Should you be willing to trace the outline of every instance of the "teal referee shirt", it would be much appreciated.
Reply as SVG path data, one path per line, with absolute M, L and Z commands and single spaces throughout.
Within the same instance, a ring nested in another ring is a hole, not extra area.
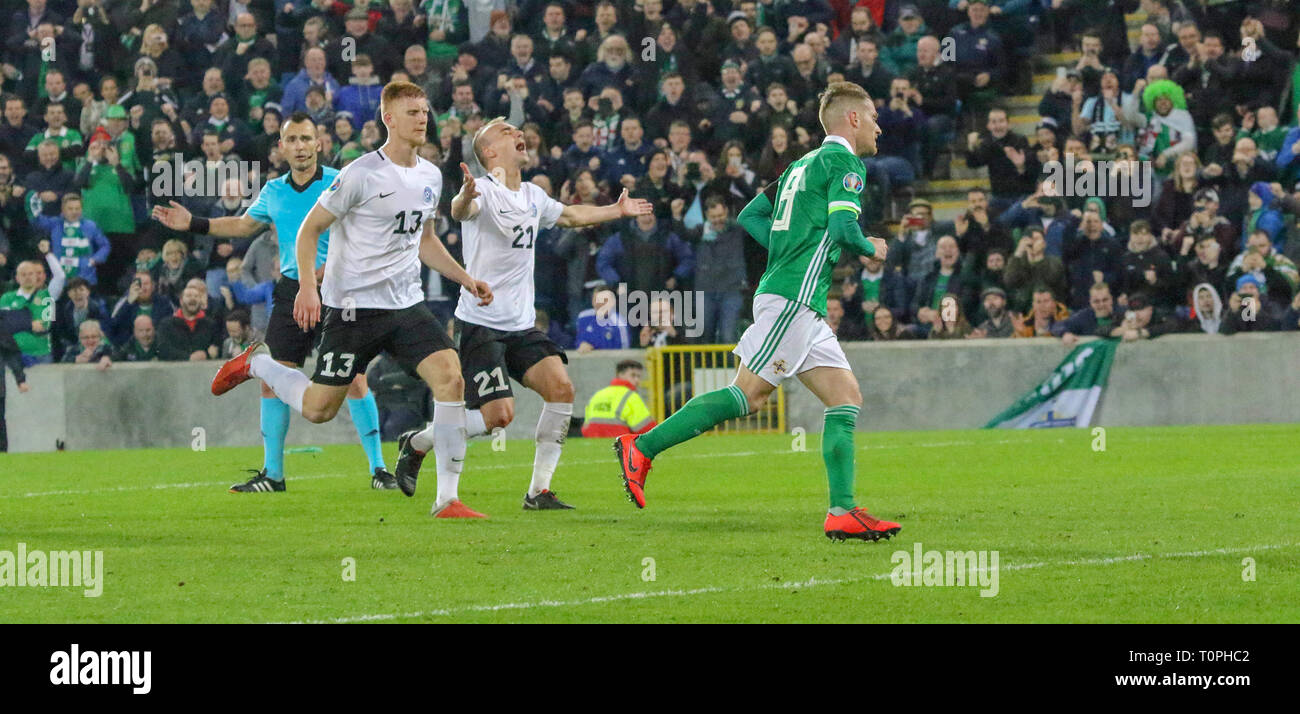
M 278 236 L 281 275 L 295 280 L 299 278 L 296 254 L 296 236 L 306 217 L 320 196 L 339 172 L 335 169 L 318 165 L 316 174 L 307 185 L 294 184 L 291 172 L 267 182 L 252 205 L 245 211 L 247 215 L 260 222 L 275 225 Z M 315 267 L 319 267 L 325 263 L 328 251 L 329 233 L 327 229 L 321 236 L 318 242 Z

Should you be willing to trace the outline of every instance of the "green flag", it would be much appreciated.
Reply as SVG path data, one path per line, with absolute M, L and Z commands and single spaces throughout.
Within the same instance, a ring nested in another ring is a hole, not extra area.
M 1022 396 L 1011 406 L 992 419 L 984 428 L 1088 427 L 1091 423 L 1093 415 L 1107 381 L 1119 339 L 1094 340 L 1078 346 L 1065 358 L 1041 384 Z

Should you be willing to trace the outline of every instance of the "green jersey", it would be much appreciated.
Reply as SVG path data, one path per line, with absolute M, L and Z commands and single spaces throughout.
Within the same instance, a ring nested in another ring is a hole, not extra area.
M 839 136 L 830 136 L 822 145 L 791 164 L 779 178 L 773 204 L 768 263 L 755 294 L 775 294 L 806 306 L 820 316 L 825 316 L 832 271 L 840 256 L 840 246 L 831 240 L 827 231 L 829 214 L 841 210 L 853 211 L 855 216 L 861 212 L 860 195 L 864 185 L 865 165 Z
M 22 353 L 27 356 L 42 357 L 51 353 L 51 344 L 48 330 L 54 319 L 54 308 L 52 299 L 47 289 L 42 288 L 29 297 L 25 297 L 17 290 L 11 291 L 0 296 L 0 309 L 9 310 L 28 310 L 33 320 L 43 322 L 47 332 L 39 334 L 28 331 L 14 333 L 14 339 Z

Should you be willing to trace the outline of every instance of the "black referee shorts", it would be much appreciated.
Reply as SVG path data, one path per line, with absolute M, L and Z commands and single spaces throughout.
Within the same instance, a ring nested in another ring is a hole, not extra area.
M 316 342 L 319 332 L 319 324 L 311 330 L 303 330 L 295 321 L 293 315 L 294 302 L 299 288 L 299 280 L 282 276 L 273 287 L 272 308 L 269 316 L 265 340 L 273 360 L 301 365 L 305 362 Z

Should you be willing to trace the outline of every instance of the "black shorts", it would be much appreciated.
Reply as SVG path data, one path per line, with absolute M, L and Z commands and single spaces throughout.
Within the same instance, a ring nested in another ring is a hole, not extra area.
M 464 376 L 467 408 L 478 408 L 484 403 L 513 395 L 508 377 L 520 382 L 528 369 L 547 357 L 557 354 L 567 365 L 567 357 L 564 351 L 543 332 L 537 329 L 509 332 L 456 320 L 457 341 Z
M 455 347 L 443 326 L 422 303 L 407 308 L 392 310 L 388 309 L 358 308 L 346 310 L 330 307 L 323 307 L 317 363 L 311 381 L 321 384 L 339 386 L 350 384 L 356 374 L 364 373 L 369 363 L 381 352 L 386 352 L 411 375 L 416 375 L 416 366 L 431 354 Z
M 278 361 L 301 365 L 306 361 L 319 336 L 319 324 L 311 330 L 303 330 L 295 321 L 293 315 L 294 304 L 300 283 L 296 279 L 281 277 L 276 283 L 273 289 L 272 308 L 269 316 L 265 339 L 272 358 Z

